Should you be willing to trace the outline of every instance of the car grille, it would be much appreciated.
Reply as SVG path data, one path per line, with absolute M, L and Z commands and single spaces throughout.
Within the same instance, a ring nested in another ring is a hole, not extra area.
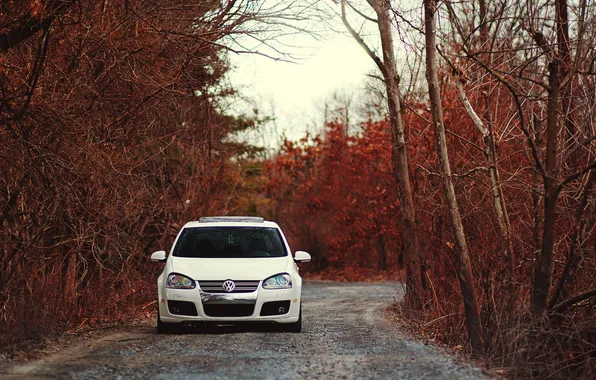
M 235 287 L 233 291 L 229 293 L 249 293 L 253 292 L 258 288 L 260 281 L 234 281 Z M 224 290 L 222 286 L 225 281 L 199 281 L 199 285 L 202 291 L 206 293 L 228 293 Z
M 205 315 L 212 317 L 245 317 L 252 316 L 254 311 L 255 305 L 253 304 L 204 304 L 203 308 Z

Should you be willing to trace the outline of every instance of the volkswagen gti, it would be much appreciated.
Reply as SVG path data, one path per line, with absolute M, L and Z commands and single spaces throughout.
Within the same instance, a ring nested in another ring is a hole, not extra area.
M 165 251 L 154 252 L 151 257 L 152 261 L 165 262 L 163 271 L 157 280 L 158 292 L 158 305 L 157 330 L 161 333 L 173 332 L 182 324 L 224 324 L 246 322 L 265 322 L 276 323 L 283 331 L 300 332 L 302 323 L 301 306 L 302 279 L 299 275 L 297 263 L 310 261 L 310 254 L 298 250 L 293 256 L 285 237 L 277 224 L 258 217 L 204 217 L 199 220 L 187 223 L 178 234 L 168 256 Z

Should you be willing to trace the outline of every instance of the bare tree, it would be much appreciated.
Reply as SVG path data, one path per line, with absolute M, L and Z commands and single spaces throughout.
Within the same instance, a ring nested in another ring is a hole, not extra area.
M 475 110 L 464 90 L 465 79 L 461 69 L 454 64 L 440 49 L 437 50 L 451 67 L 454 81 L 458 96 L 466 111 L 472 121 L 474 126 L 481 136 L 482 146 L 481 144 L 482 152 L 486 159 L 487 167 L 485 168 L 489 175 L 490 186 L 495 212 L 497 218 L 500 236 L 504 246 L 503 261 L 505 265 L 505 286 L 504 297 L 509 313 L 515 304 L 515 258 L 511 234 L 511 225 L 505 199 L 499 168 L 498 157 L 494 131 L 488 119 L 489 115 L 488 97 L 485 93 L 484 110 L 485 120 L 487 120 L 488 127 Z M 486 28 L 480 28 L 482 44 L 487 43 L 486 34 Z M 455 25 L 454 16 L 453 12 L 449 12 L 449 17 L 452 24 Z M 479 9 L 484 10 L 483 5 Z
M 424 300 L 422 281 L 424 274 L 424 266 L 425 260 L 419 244 L 415 209 L 409 172 L 407 146 L 404 123 L 401 114 L 400 92 L 393 44 L 392 29 L 393 28 L 389 11 L 389 2 L 382 0 L 366 0 L 375 12 L 376 19 L 368 17 L 357 11 L 362 16 L 367 20 L 377 24 L 381 41 L 383 60 L 371 49 L 360 35 L 349 23 L 346 13 L 346 6 L 356 10 L 348 1 L 341 0 L 342 21 L 352 36 L 363 48 L 381 71 L 386 90 L 392 139 L 392 157 L 394 172 L 398 189 L 403 231 L 404 249 L 406 260 L 406 275 L 407 301 L 410 306 L 418 309 L 422 307 Z
M 595 137 L 593 96 L 585 88 L 593 85 L 595 52 L 586 45 L 596 34 L 591 21 L 595 18 L 587 2 L 582 1 L 572 7 L 564 0 L 557 0 L 553 2 L 530 2 L 527 7 L 516 4 L 505 4 L 497 5 L 491 16 L 486 16 L 485 28 L 493 27 L 493 33 L 484 46 L 473 46 L 470 37 L 476 29 L 459 20 L 455 23 L 464 58 L 468 60 L 488 74 L 510 92 L 519 122 L 519 126 L 524 135 L 538 180 L 533 190 L 537 195 L 535 206 L 537 211 L 534 230 L 542 235 L 534 239 L 537 247 L 535 265 L 532 282 L 531 310 L 536 317 L 544 316 L 549 304 L 552 308 L 560 296 L 561 281 L 569 281 L 568 271 L 563 270 L 551 302 L 549 299 L 554 271 L 553 262 L 557 244 L 556 227 L 561 214 L 561 195 L 568 199 L 580 200 L 589 182 L 590 172 L 596 168 L 594 157 L 593 142 Z M 454 4 L 447 2 L 450 13 L 454 13 Z M 585 297 L 592 297 L 589 291 L 582 293 Z M 575 255 L 568 255 L 568 260 L 574 260 Z M 527 123 L 528 114 L 533 123 Z M 574 15 L 574 19 L 570 21 L 570 14 Z M 569 27 L 573 22 L 577 28 Z M 512 35 L 516 36 L 514 44 Z
M 469 340 L 474 354 L 479 354 L 483 351 L 482 333 L 479 310 L 465 234 L 453 183 L 446 141 L 440 90 L 437 72 L 435 15 L 437 8 L 436 0 L 424 0 L 424 13 L 426 57 L 426 76 L 428 84 L 433 125 L 443 185 L 445 200 L 448 208 L 451 221 L 451 225 L 455 238 L 455 244 L 459 267 L 458 275 L 465 311 Z
M 71 0 L 2 1 L 0 16 L 0 163 L 0 343 L 3 347 L 28 334 L 80 322 L 83 309 L 87 316 L 107 316 L 130 310 L 150 296 L 150 290 L 129 280 L 154 270 L 145 266 L 147 249 L 166 244 L 181 221 L 203 214 L 234 212 L 241 207 L 242 168 L 231 160 L 255 152 L 256 148 L 229 138 L 260 123 L 259 117 L 234 117 L 223 113 L 222 100 L 235 93 L 223 78 L 229 67 L 226 51 L 274 54 L 266 48 L 275 34 L 298 32 L 297 28 L 281 26 L 307 16 L 308 4 L 291 1 L 268 2 L 247 0 L 202 1 L 148 0 L 75 1 Z M 104 289 L 116 287 L 125 304 L 106 302 Z M 258 42 L 245 49 L 231 40 L 243 36 Z M 297 17 L 295 9 L 304 12 Z

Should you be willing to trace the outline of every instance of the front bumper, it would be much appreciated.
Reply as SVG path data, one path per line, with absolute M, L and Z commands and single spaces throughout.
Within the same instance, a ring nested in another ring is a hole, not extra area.
M 301 287 L 293 287 L 289 289 L 263 289 L 260 283 L 256 291 L 249 293 L 205 293 L 198 287 L 194 289 L 173 289 L 161 287 L 158 290 L 158 298 L 160 318 L 162 322 L 171 323 L 214 322 L 260 322 L 293 323 L 298 321 L 300 312 L 301 296 Z M 250 316 L 210 316 L 205 313 L 204 305 L 254 305 L 254 310 Z M 289 301 L 289 310 L 286 314 L 261 316 L 261 310 L 266 302 Z M 196 316 L 188 315 L 173 314 L 168 306 L 168 301 L 174 301 L 191 302 L 196 308 Z

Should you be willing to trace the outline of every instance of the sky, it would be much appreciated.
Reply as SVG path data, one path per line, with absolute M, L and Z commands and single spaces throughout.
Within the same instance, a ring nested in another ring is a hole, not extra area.
M 324 118 L 324 100 L 331 97 L 335 91 L 344 91 L 351 95 L 361 93 L 365 86 L 366 75 L 375 69 L 374 63 L 358 43 L 348 36 L 337 34 L 329 39 L 308 42 L 309 49 L 312 53 L 306 58 L 296 63 L 277 61 L 261 56 L 252 54 L 229 55 L 234 69 L 229 77 L 231 84 L 245 96 L 254 101 L 261 114 L 274 116 L 276 121 L 269 131 L 264 132 L 258 138 L 263 145 L 274 146 L 277 136 L 264 136 L 284 134 L 293 141 L 304 136 L 307 130 L 314 133 L 319 132 Z

